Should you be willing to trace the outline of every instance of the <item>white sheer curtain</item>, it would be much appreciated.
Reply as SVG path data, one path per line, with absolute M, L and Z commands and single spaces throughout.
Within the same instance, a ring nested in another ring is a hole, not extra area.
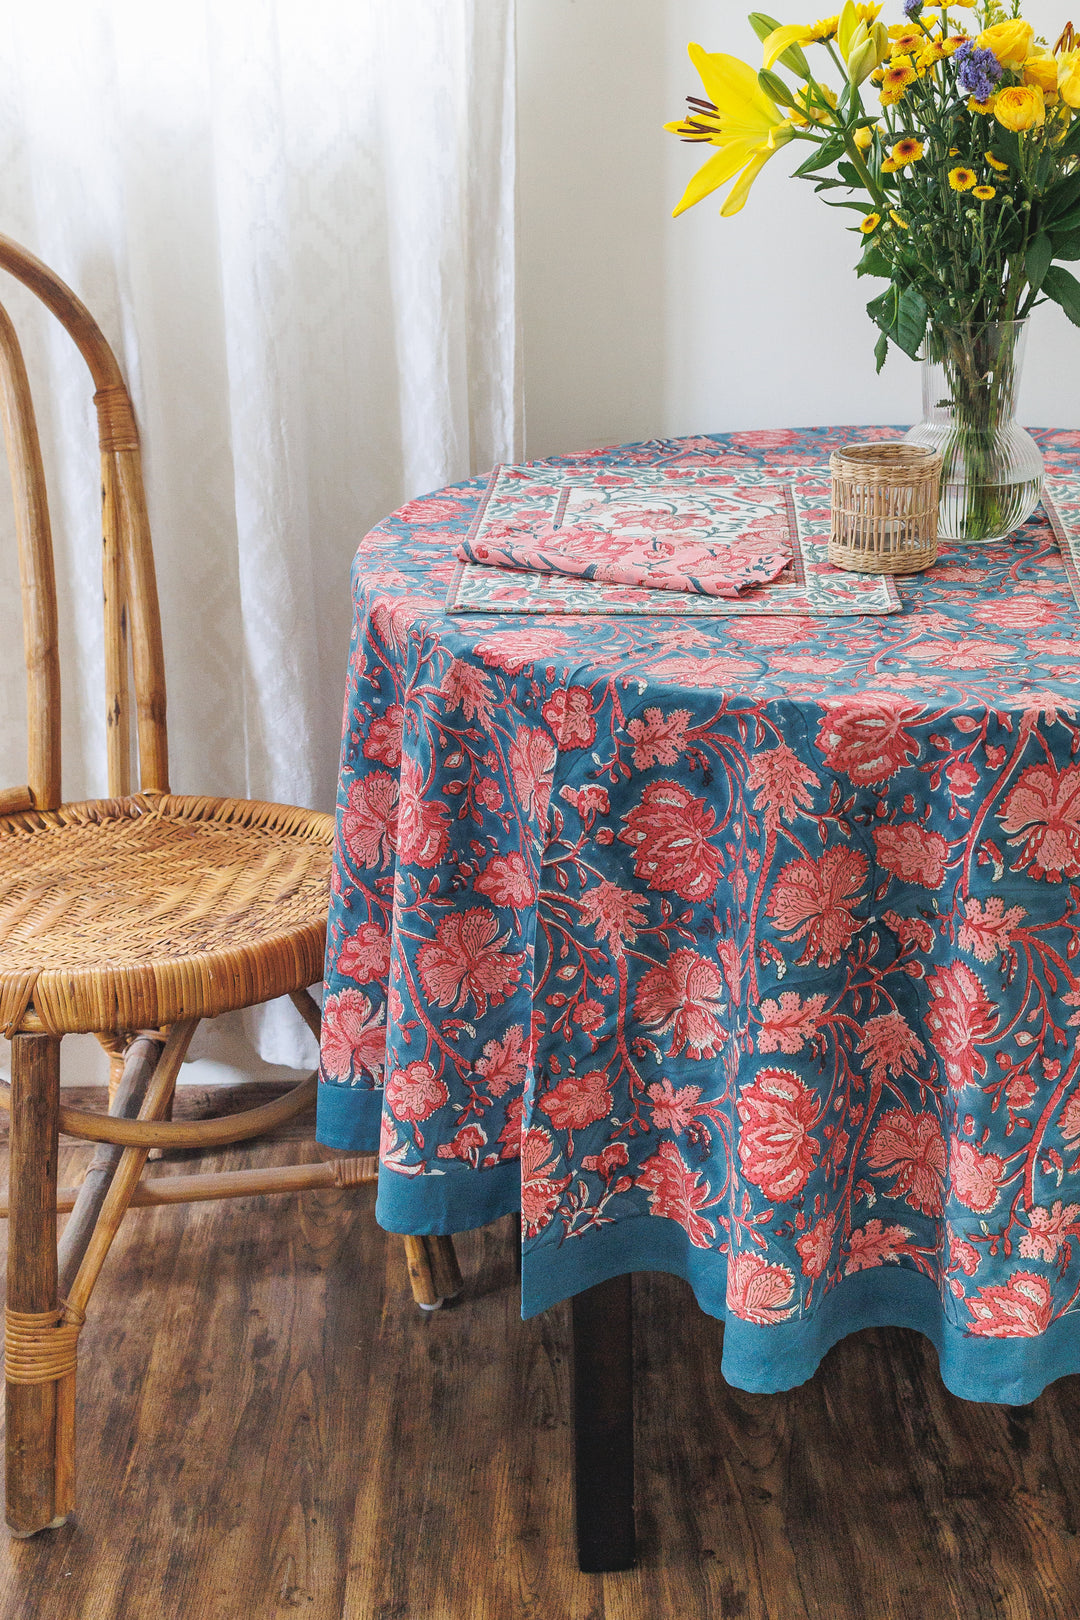
M 349 616 L 348 565 L 363 530 L 405 498 L 519 455 L 520 408 L 515 308 L 513 0 L 208 0 L 201 6 L 118 0 L 60 0 L 44 7 L 3 6 L 0 33 L 0 227 L 54 266 L 86 301 L 119 352 L 142 429 L 165 634 L 173 788 L 244 794 L 325 807 L 332 805 Z M 27 358 L 50 392 L 41 417 L 63 599 L 66 798 L 105 789 L 96 455 L 86 374 L 60 334 L 33 316 Z M 0 782 L 24 781 L 23 691 L 13 539 L 0 534 Z M 298 1061 L 292 1021 L 268 1019 L 259 1038 L 264 1056 Z M 29 301 L 0 287 L 17 320 Z

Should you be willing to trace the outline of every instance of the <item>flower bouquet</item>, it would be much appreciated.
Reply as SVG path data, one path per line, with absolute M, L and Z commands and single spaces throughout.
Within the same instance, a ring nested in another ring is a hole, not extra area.
M 794 173 L 810 180 L 827 204 L 859 214 L 851 228 L 861 249 L 855 273 L 889 283 L 866 307 L 879 332 L 876 354 L 879 371 L 891 343 L 924 362 L 924 421 L 907 438 L 943 453 L 940 535 L 951 540 L 990 541 L 1011 533 L 1035 509 L 1041 488 L 1042 460 L 1034 441 L 1014 421 L 1025 318 L 1037 304 L 1052 299 L 1080 326 L 1080 282 L 1059 262 L 1080 259 L 1080 41 L 1069 24 L 1052 47 L 1018 14 L 1020 0 L 963 0 L 933 5 L 905 0 L 902 21 L 888 28 L 879 19 L 881 5 L 846 2 L 841 13 L 809 25 L 782 25 L 760 12 L 749 17 L 765 51 L 760 71 L 731 56 L 688 47 L 708 98 L 689 97 L 687 117 L 664 127 L 685 139 L 718 148 L 691 180 L 675 215 L 733 180 L 720 213 L 739 212 L 760 169 L 786 143 L 801 143 L 809 149 Z

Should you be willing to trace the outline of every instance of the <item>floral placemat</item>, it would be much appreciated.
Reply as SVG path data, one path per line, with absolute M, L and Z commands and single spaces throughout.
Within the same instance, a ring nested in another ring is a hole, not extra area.
M 902 606 L 894 581 L 883 575 L 861 575 L 836 569 L 826 560 L 830 517 L 828 475 L 821 471 L 796 480 L 767 468 L 740 470 L 738 474 L 705 468 L 623 469 L 616 466 L 583 475 L 579 469 L 499 467 L 494 470 L 466 540 L 472 553 L 488 539 L 495 547 L 528 535 L 541 525 L 556 528 L 586 509 L 592 522 L 622 530 L 643 502 L 661 503 L 670 514 L 707 529 L 719 545 L 729 545 L 754 527 L 785 530 L 793 561 L 776 579 L 737 598 L 708 597 L 505 569 L 462 560 L 451 578 L 446 605 L 448 611 L 516 614 L 726 617 L 731 615 L 778 614 L 806 617 L 896 613 Z

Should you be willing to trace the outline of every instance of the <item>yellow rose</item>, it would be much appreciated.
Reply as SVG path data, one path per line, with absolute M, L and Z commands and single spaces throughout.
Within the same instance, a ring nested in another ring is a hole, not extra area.
M 1032 26 L 1020 18 L 995 24 L 981 33 L 976 42 L 978 47 L 991 50 L 1002 67 L 1006 69 L 1019 69 L 1024 65 L 1031 51 L 1034 40 L 1034 31 Z
M 1063 100 L 1072 108 L 1080 108 L 1080 49 L 1075 49 L 1062 55 L 1058 63 L 1058 89 Z
M 1023 85 L 1006 88 L 997 94 L 994 105 L 994 117 L 1006 128 L 1019 134 L 1045 122 L 1045 104 L 1042 91 L 1036 86 Z
M 1058 62 L 1049 52 L 1038 52 L 1027 59 L 1023 66 L 1024 84 L 1037 86 L 1046 98 L 1056 98 L 1058 91 Z

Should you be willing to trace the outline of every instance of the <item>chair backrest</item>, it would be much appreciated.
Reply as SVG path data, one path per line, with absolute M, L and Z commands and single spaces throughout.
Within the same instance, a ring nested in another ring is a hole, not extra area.
M 137 735 L 140 790 L 168 792 L 165 682 L 159 611 L 137 429 L 129 395 L 113 351 L 87 309 L 52 271 L 19 245 L 0 234 L 0 266 L 26 285 L 62 323 L 83 356 L 94 382 L 101 462 L 108 792 L 113 798 L 131 792 L 132 690 Z M 61 804 L 61 711 L 56 585 L 49 514 L 39 439 L 23 355 L 12 322 L 0 304 L 0 411 L 12 482 L 22 596 L 28 715 L 28 785 L 0 792 L 0 815 L 31 809 L 52 810 Z

